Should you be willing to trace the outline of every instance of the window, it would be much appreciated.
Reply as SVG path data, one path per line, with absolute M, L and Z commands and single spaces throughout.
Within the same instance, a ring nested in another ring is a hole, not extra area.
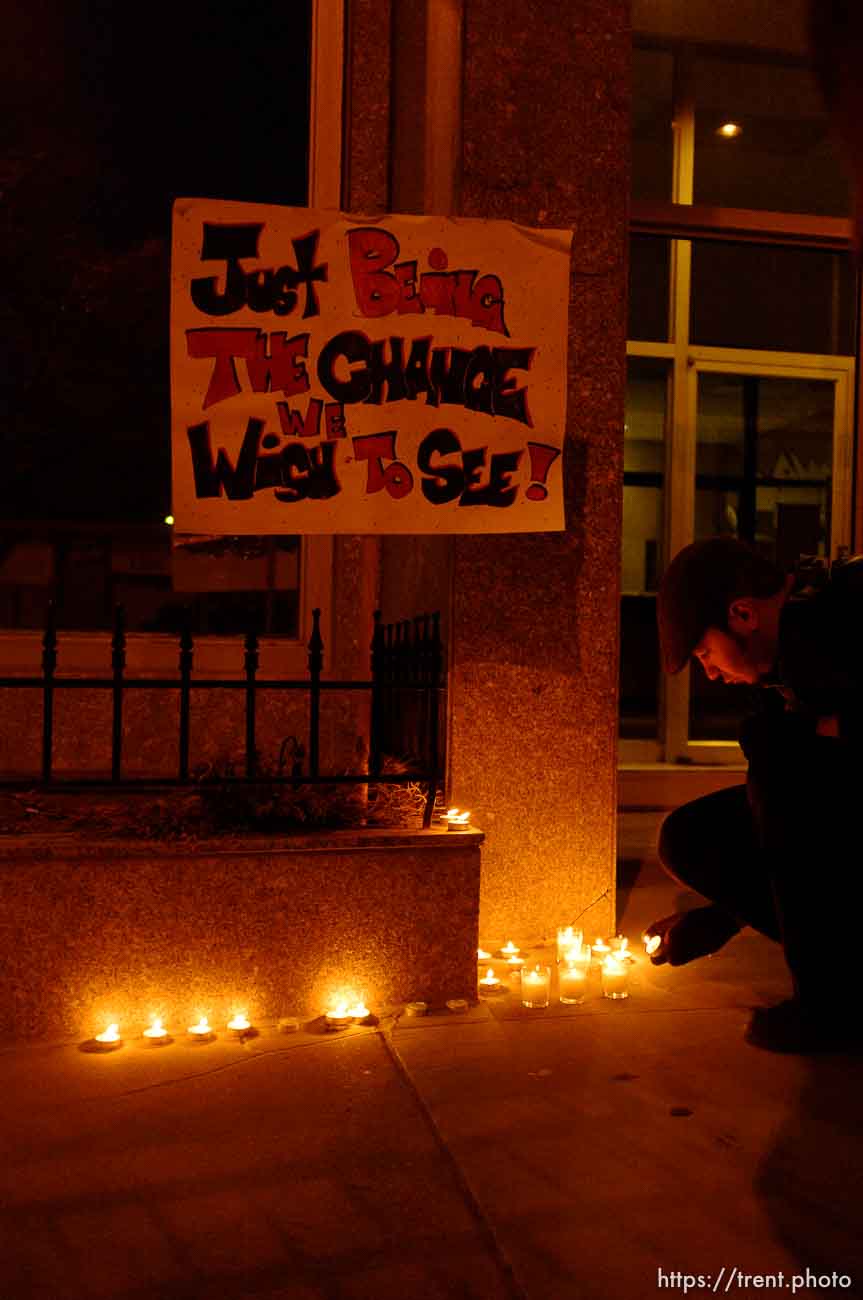
M 737 761 L 738 697 L 693 672 L 662 680 L 658 660 L 655 595 L 666 560 L 694 538 L 725 533 L 745 538 L 786 566 L 806 553 L 828 557 L 850 542 L 852 447 L 857 278 L 852 260 L 848 193 L 810 73 L 800 58 L 650 40 L 634 52 L 633 187 L 622 560 L 620 733 L 622 760 Z

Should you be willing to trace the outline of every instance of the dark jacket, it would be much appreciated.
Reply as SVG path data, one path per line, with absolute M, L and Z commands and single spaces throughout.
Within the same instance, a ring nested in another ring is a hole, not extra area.
M 768 724 L 775 734 L 785 731 L 789 740 L 815 735 L 819 720 L 836 717 L 840 739 L 856 742 L 853 747 L 863 760 L 863 555 L 833 566 L 829 574 L 797 574 L 794 588 L 780 613 L 779 650 L 775 670 L 758 693 L 761 697 L 755 717 L 744 720 L 739 743 L 749 758 L 754 740 Z

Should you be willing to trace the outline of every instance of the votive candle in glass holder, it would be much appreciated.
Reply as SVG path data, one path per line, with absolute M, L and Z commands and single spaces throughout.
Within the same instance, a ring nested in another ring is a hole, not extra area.
M 527 1008 L 544 1008 L 549 1005 L 550 997 L 550 967 L 537 965 L 534 969 L 529 970 L 521 969 L 521 980 L 522 1005 Z
M 571 925 L 564 928 L 557 928 L 557 959 L 560 963 L 571 949 L 580 949 L 583 941 L 583 931 L 575 930 Z
M 593 955 L 599 962 L 603 961 L 611 952 L 611 947 L 603 938 L 597 937 L 592 946 Z
M 584 972 L 585 976 L 589 974 L 592 961 L 592 950 L 590 944 L 582 942 L 581 946 L 572 948 L 564 954 L 564 961 L 567 966 L 576 967 Z
M 587 970 L 585 966 L 565 961 L 559 966 L 559 998 L 561 1003 L 568 1004 L 578 1004 L 584 1001 L 587 989 Z
M 601 968 L 601 988 L 604 997 L 614 1000 L 626 999 L 629 995 L 628 983 L 629 979 L 628 963 L 619 960 L 612 956 L 607 956 L 604 961 Z

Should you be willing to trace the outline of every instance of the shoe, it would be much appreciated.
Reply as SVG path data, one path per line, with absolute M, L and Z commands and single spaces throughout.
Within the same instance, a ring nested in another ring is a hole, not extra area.
M 859 1052 L 863 1047 L 863 1029 L 858 1018 L 850 1010 L 847 1019 L 830 1012 L 809 1010 L 795 997 L 773 1006 L 755 1009 L 744 1034 L 745 1041 L 751 1045 L 769 1051 L 788 1054 L 807 1054 L 837 1052 Z
M 698 958 L 714 953 L 739 932 L 740 926 L 734 918 L 717 905 L 710 905 L 675 914 L 657 921 L 648 927 L 644 933 L 645 940 L 659 935 L 660 945 L 648 954 L 653 965 L 669 964 L 673 966 L 680 966 Z

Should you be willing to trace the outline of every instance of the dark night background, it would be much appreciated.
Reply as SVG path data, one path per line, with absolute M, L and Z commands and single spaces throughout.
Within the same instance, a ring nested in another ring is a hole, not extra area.
M 111 0 L 33 0 L 6 12 L 0 113 L 4 245 L 0 431 L 2 518 L 157 520 L 170 508 L 170 456 L 168 342 L 171 203 L 179 195 L 303 205 L 306 201 L 309 73 L 309 5 L 307 0 L 235 0 L 130 6 Z

